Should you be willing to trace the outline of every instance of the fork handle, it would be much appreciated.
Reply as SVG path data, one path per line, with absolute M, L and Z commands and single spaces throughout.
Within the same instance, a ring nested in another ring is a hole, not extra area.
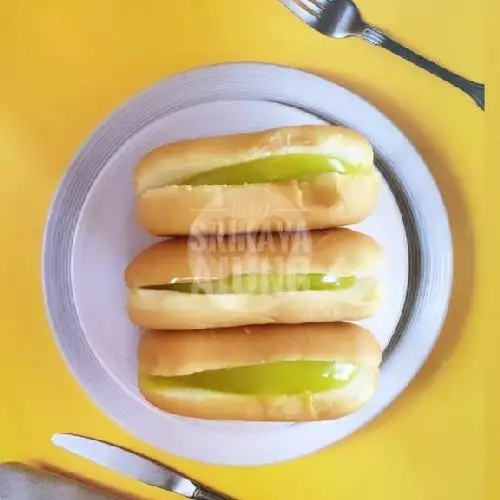
M 421 55 L 409 49 L 372 26 L 367 26 L 363 31 L 361 35 L 362 38 L 372 44 L 384 48 L 408 61 L 433 74 L 461 90 L 470 96 L 483 111 L 484 109 L 484 84 L 478 83 L 467 79 L 443 67 Z

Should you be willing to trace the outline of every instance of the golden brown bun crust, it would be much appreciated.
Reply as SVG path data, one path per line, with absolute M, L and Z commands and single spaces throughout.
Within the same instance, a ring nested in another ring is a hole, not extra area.
M 375 271 L 383 260 L 383 253 L 379 244 L 371 237 L 359 232 L 343 228 L 309 232 L 266 233 L 241 235 L 225 237 L 177 238 L 160 242 L 143 250 L 134 258 L 125 271 L 125 280 L 128 287 L 168 284 L 173 278 L 191 278 L 200 277 L 200 270 L 204 279 L 222 279 L 231 275 L 283 273 L 334 273 L 340 276 L 355 276 Z
M 143 333 L 140 338 L 138 350 L 138 363 L 140 375 L 160 376 L 179 376 L 202 371 L 257 364 L 267 362 L 310 360 L 317 361 L 333 361 L 357 364 L 370 367 L 378 367 L 381 361 L 381 348 L 378 342 L 368 330 L 351 323 L 318 323 L 295 325 L 259 325 L 201 331 L 168 331 L 150 330 Z
M 363 367 L 353 381 L 344 388 L 328 392 L 287 396 L 259 396 L 239 395 L 204 391 L 182 390 L 154 391 L 140 380 L 139 388 L 146 400 L 156 407 L 170 413 L 200 419 L 256 421 L 289 421 L 293 422 L 326 420 L 339 418 L 354 412 L 370 399 L 376 389 L 380 373 L 376 367 Z
M 186 235 L 194 232 L 228 234 L 266 230 L 320 229 L 355 224 L 367 217 L 374 209 L 378 199 L 381 177 L 373 167 L 373 151 L 368 141 L 356 132 L 337 126 L 315 125 L 279 128 L 255 133 L 181 141 L 158 148 L 144 157 L 135 170 L 134 180 L 137 197 L 137 218 L 140 225 L 152 234 L 163 236 Z M 330 154 L 355 166 L 361 167 L 358 175 L 346 175 L 335 173 L 321 175 L 312 182 L 292 181 L 234 186 L 193 186 L 176 184 L 184 178 L 219 167 L 275 154 L 310 153 Z
M 303 125 L 270 129 L 251 133 L 234 134 L 214 137 L 205 137 L 174 142 L 155 149 L 143 157 L 134 171 L 134 181 L 137 194 L 178 182 L 184 178 L 220 167 L 276 154 L 317 153 L 329 154 L 354 166 L 371 167 L 373 163 L 373 151 L 369 142 L 361 134 L 340 126 L 326 125 Z

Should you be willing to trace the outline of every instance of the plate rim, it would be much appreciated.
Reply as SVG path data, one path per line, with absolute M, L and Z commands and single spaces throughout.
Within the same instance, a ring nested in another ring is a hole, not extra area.
M 64 194 L 64 189 L 70 177 L 76 170 L 77 161 L 93 144 L 94 139 L 105 132 L 106 125 L 120 117 L 133 104 L 161 89 L 167 84 L 174 85 L 176 79 L 192 77 L 194 81 L 203 72 L 220 69 L 244 68 L 249 71 L 257 69 L 280 70 L 291 71 L 305 78 L 314 78 L 335 89 L 347 93 L 349 97 L 357 100 L 392 126 L 393 130 L 397 131 L 407 146 L 411 147 L 425 169 L 427 176 L 434 186 L 434 195 L 440 201 L 441 215 L 441 225 L 445 226 L 446 231 L 441 235 L 447 249 L 448 265 L 444 271 L 445 293 L 441 315 L 435 320 L 436 332 L 432 342 L 428 342 L 426 350 L 421 356 L 421 361 L 406 382 L 368 421 L 363 423 L 344 436 L 345 438 L 377 417 L 404 392 L 407 386 L 418 373 L 428 357 L 440 335 L 443 324 L 447 314 L 452 289 L 453 271 L 452 237 L 446 209 L 439 190 L 428 166 L 407 136 L 388 118 L 370 103 L 353 92 L 329 80 L 310 72 L 297 68 L 267 63 L 257 63 L 237 62 L 204 66 L 176 74 L 149 87 L 127 100 L 99 124 L 77 150 L 61 178 L 48 210 L 43 238 L 42 253 L 42 279 L 45 308 L 54 339 L 71 373 L 92 401 L 109 417 L 138 438 L 149 442 L 155 446 L 159 446 L 131 430 L 106 410 L 101 403 L 97 403 L 89 388 L 83 382 L 68 357 L 55 324 L 48 292 L 49 286 L 49 277 L 47 273 L 48 252 L 51 224 L 55 216 L 55 211 Z M 279 458 L 275 460 L 260 460 L 254 463 L 237 465 L 258 465 L 278 461 L 288 460 L 314 452 L 333 443 L 327 443 L 303 453 L 286 458 Z M 219 99 L 207 99 L 202 102 L 191 103 L 169 111 L 171 113 L 199 104 L 217 101 Z M 198 457 L 191 457 L 165 449 L 165 451 L 196 460 L 212 463 L 227 463 L 218 461 L 203 460 Z M 307 113 L 314 114 L 308 109 L 304 109 Z M 335 114 L 335 110 L 328 110 L 329 113 Z M 267 100 L 249 98 L 248 100 Z M 98 169 L 96 176 L 103 170 Z M 225 96 L 222 100 L 228 100 Z M 331 119 L 325 118 L 331 123 Z

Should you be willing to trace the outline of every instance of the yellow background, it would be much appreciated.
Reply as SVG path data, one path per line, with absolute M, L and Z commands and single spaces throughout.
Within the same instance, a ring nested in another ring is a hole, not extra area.
M 1 3 L 0 28 L 0 273 L 3 282 L 0 288 L 0 459 L 45 464 L 139 498 L 171 498 L 164 493 L 123 478 L 50 446 L 50 436 L 55 432 L 74 432 L 101 438 L 135 449 L 179 468 L 241 500 L 360 498 L 430 500 L 485 498 L 485 390 L 483 382 L 486 351 L 498 350 L 499 342 L 484 335 L 494 324 L 486 312 L 488 280 L 476 280 L 475 265 L 483 251 L 495 214 L 485 205 L 483 113 L 463 94 L 396 57 L 356 39 L 327 40 L 300 23 L 275 0 L 128 0 L 21 0 Z M 317 72 L 357 92 L 374 103 L 403 129 L 426 159 L 442 191 L 449 212 L 455 244 L 455 285 L 449 315 L 435 351 L 408 390 L 382 415 L 358 433 L 334 447 L 296 461 L 258 468 L 225 468 L 196 464 L 168 455 L 142 443 L 110 421 L 80 389 L 60 357 L 47 324 L 40 285 L 41 243 L 47 208 L 65 168 L 80 144 L 116 106 L 157 80 L 196 66 L 229 61 L 264 61 L 296 66 Z M 397 38 L 460 73 L 478 81 L 486 81 L 482 5 L 453 0 L 357 0 L 367 20 L 388 30 Z M 483 278 L 500 268 L 497 263 L 484 268 Z M 498 437 L 494 419 L 487 435 Z M 484 340 L 494 343 L 486 350 Z

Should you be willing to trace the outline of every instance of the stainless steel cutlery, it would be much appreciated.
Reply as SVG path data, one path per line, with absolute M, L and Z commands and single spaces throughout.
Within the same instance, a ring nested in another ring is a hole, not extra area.
M 206 487 L 169 467 L 137 454 L 114 445 L 101 441 L 81 436 L 70 434 L 55 434 L 52 438 L 52 442 L 58 446 L 102 466 L 139 481 L 183 496 L 195 500 L 236 500 L 228 496 Z
M 466 93 L 473 99 L 480 108 L 484 110 L 484 84 L 469 80 L 447 69 L 406 47 L 378 29 L 370 25 L 364 21 L 358 8 L 352 0 L 280 0 L 284 5 L 310 26 L 322 34 L 334 38 L 342 38 L 357 36 L 373 45 L 381 47 L 431 73 Z

